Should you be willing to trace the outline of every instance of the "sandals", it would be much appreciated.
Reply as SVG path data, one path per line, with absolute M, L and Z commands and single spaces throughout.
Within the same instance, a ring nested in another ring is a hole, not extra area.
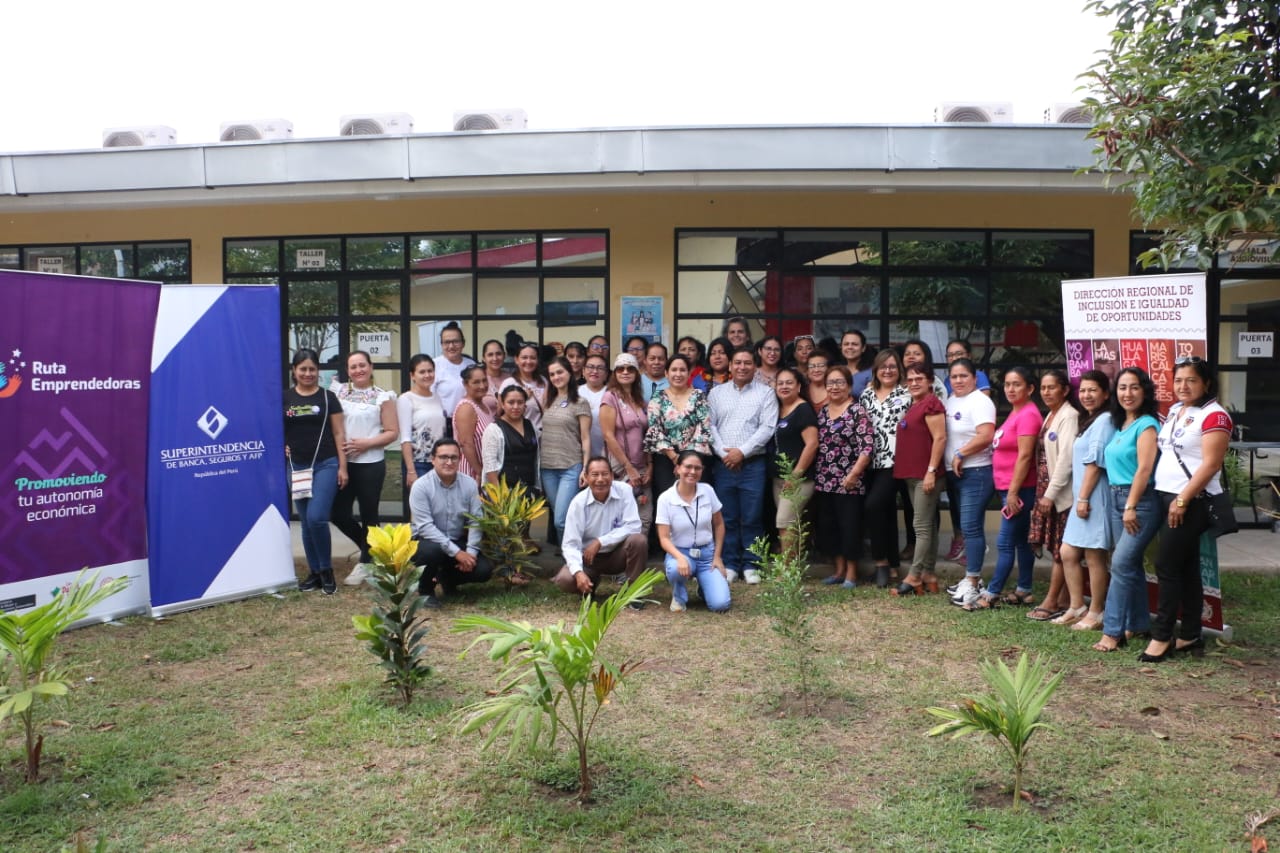
M 1005 595 L 1002 600 L 1005 604 L 1017 606 L 1025 606 L 1035 604 L 1034 594 L 1030 592 L 1019 592 L 1015 590 Z
M 1036 606 L 1026 613 L 1026 617 L 1031 620 L 1035 621 L 1044 622 L 1052 621 L 1057 622 L 1062 616 L 1068 612 L 1063 610 L 1053 610 L 1041 604 Z
M 1054 624 L 1065 626 L 1069 626 L 1077 624 L 1085 617 L 1088 612 L 1088 605 L 1082 605 L 1077 608 L 1069 608 L 1063 612 L 1061 616 L 1052 620 Z
M 890 593 L 895 596 L 904 596 L 924 595 L 923 583 L 913 584 L 904 580 Z
M 1103 625 L 1102 614 L 1096 614 L 1090 613 L 1071 626 L 1073 630 L 1082 631 L 1101 630 Z
M 981 610 L 994 610 L 999 606 L 1000 601 L 997 597 L 980 594 L 976 601 L 962 605 L 962 609 L 968 612 L 973 612 Z
M 1125 648 L 1128 644 L 1128 639 L 1124 637 L 1117 638 L 1104 634 L 1101 640 L 1091 647 L 1096 651 L 1106 653 L 1113 652 L 1119 649 Z
M 939 582 L 936 576 L 925 576 L 922 581 L 922 588 L 925 593 L 939 593 Z

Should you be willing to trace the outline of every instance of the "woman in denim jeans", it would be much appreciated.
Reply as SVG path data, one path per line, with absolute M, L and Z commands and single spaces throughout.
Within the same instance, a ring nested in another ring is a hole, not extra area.
M 1092 648 L 1107 653 L 1123 647 L 1132 635 L 1148 632 L 1150 622 L 1143 554 L 1160 528 L 1161 517 L 1152 482 L 1157 453 L 1157 431 L 1155 387 L 1147 372 L 1131 366 L 1118 373 L 1110 411 L 1117 432 L 1105 450 L 1105 465 L 1112 492 L 1112 516 L 1116 542 L 1111 565 L 1111 578 L 1103 618 L 1103 637 Z
M 957 605 L 975 604 L 979 598 L 981 571 L 986 548 L 984 526 L 987 505 L 994 490 L 991 445 L 994 437 L 996 414 L 995 406 L 986 395 L 976 392 L 976 368 L 971 360 L 962 358 L 950 363 L 949 372 L 953 393 L 946 401 L 948 481 L 958 494 L 960 503 L 961 531 L 965 539 L 966 558 L 966 576 L 954 589 L 952 600 Z

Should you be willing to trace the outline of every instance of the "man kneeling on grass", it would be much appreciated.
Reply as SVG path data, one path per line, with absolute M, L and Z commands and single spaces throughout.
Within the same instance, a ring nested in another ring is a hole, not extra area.
M 409 499 L 413 537 L 420 541 L 414 559 L 423 569 L 418 592 L 425 597 L 424 606 L 439 609 L 442 600 L 435 595 L 436 585 L 440 585 L 442 597 L 446 598 L 461 584 L 488 581 L 493 573 L 493 563 L 480 553 L 481 531 L 465 515 L 479 516 L 482 510 L 477 484 L 471 477 L 458 471 L 461 452 L 458 444 L 453 438 L 442 438 L 435 443 L 431 456 L 432 470 L 413 484 Z
M 621 573 L 631 582 L 643 571 L 647 547 L 632 486 L 628 483 L 616 483 L 608 459 L 597 456 L 589 459 L 586 470 L 587 488 L 574 497 L 568 508 L 561 548 L 566 563 L 552 580 L 563 592 L 589 595 L 603 576 Z

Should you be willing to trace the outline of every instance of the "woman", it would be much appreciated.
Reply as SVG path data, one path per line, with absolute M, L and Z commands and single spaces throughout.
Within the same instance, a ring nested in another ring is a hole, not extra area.
M 515 359 L 516 372 L 502 383 L 501 391 L 513 385 L 521 387 L 525 392 L 527 402 L 525 415 L 533 425 L 536 432 L 540 433 L 543 413 L 542 402 L 547 392 L 547 384 L 540 360 L 540 347 L 534 342 L 526 342 L 521 344 Z
M 521 483 L 530 495 L 538 495 L 539 449 L 539 437 L 530 419 L 525 416 L 528 396 L 522 386 L 512 384 L 502 389 L 499 400 L 501 415 L 484 429 L 482 441 L 484 483 L 498 485 L 502 478 L 509 484 Z M 514 585 L 526 585 L 529 579 L 518 572 L 507 577 Z M 529 538 L 527 527 L 524 533 L 527 547 L 536 554 L 542 549 Z
M 730 353 L 737 349 L 744 347 L 751 348 L 753 344 L 752 336 L 748 322 L 741 315 L 726 319 L 721 335 L 731 343 Z
M 639 368 L 634 357 L 624 353 L 618 356 L 600 408 L 600 424 L 615 478 L 626 481 L 632 488 L 637 502 L 644 535 L 649 536 L 653 513 L 651 490 L 653 471 L 653 457 L 645 451 L 644 441 L 648 423 L 648 410 L 642 395 Z
M 783 345 L 781 339 L 772 335 L 765 337 L 755 345 L 755 349 L 759 356 L 760 365 L 757 369 L 755 380 L 774 388 L 777 372 L 781 366 L 783 350 Z
M 928 344 L 918 339 L 910 339 L 902 345 L 902 360 L 903 368 L 911 366 L 923 366 L 932 376 L 932 389 L 939 399 L 945 401 L 947 396 L 943 388 L 943 384 L 934 373 L 931 350 Z M 916 542 L 913 507 L 904 482 L 899 481 L 899 495 L 902 499 L 903 511 L 906 533 L 906 544 L 900 555 L 901 559 L 912 559 Z M 934 524 L 939 521 L 935 517 Z
M 818 428 L 817 415 L 801 393 L 803 382 L 800 372 L 793 368 L 781 368 L 775 378 L 775 392 L 778 398 L 779 409 L 774 440 L 777 454 L 771 454 L 769 461 L 776 515 L 775 521 L 780 541 L 785 552 L 796 544 L 791 541 L 788 528 L 801 516 L 814 491 L 813 466 L 818 450 Z M 778 455 L 785 455 L 800 482 L 794 494 L 784 497 L 781 473 L 778 469 Z
M 817 413 L 827 401 L 827 395 L 825 387 L 825 377 L 831 362 L 829 355 L 824 350 L 817 350 L 810 355 L 806 365 L 807 383 L 807 399 Z
M 703 378 L 706 386 L 703 393 L 708 393 L 714 386 L 731 381 L 730 369 L 731 355 L 734 349 L 732 343 L 726 338 L 720 337 L 713 340 L 708 347 L 706 368 L 703 372 Z
M 994 489 L 992 473 L 992 443 L 995 431 L 996 409 L 991 399 L 976 391 L 975 367 L 969 359 L 957 359 L 948 367 L 953 391 L 946 401 L 948 479 L 959 497 L 961 533 L 965 538 L 965 578 L 952 589 L 952 601 L 958 605 L 975 604 L 979 599 L 982 565 L 986 551 L 985 534 L 985 520 L 986 508 Z
M 498 404 L 498 394 L 503 384 L 510 375 L 504 368 L 506 353 L 504 345 L 499 341 L 491 339 L 485 342 L 482 348 L 482 358 L 484 373 L 488 383 L 487 390 L 482 403 L 491 418 L 497 416 Z M 468 396 L 465 387 L 463 396 Z
M 798 335 L 793 340 L 792 347 L 791 364 L 799 370 L 802 375 L 807 375 L 808 360 L 816 348 L 816 343 L 813 335 Z
M 589 405 L 592 419 L 590 432 L 592 456 L 603 456 L 606 449 L 600 419 L 600 407 L 607 389 L 609 374 L 606 359 L 598 354 L 591 354 L 585 359 L 583 370 L 585 382 L 579 386 L 578 393 Z
M 431 457 L 435 441 L 445 435 L 445 417 L 442 405 L 432 389 L 435 377 L 434 360 L 426 354 L 417 354 L 410 359 L 410 389 L 398 397 L 395 403 L 400 436 L 406 494 L 418 478 L 432 470 Z
M 677 353 L 686 357 L 693 366 L 690 379 L 690 385 L 705 393 L 710 389 L 704 377 L 706 358 L 706 348 L 696 337 L 686 336 L 679 339 L 676 348 Z
M 1155 477 L 1155 488 L 1166 526 L 1161 533 L 1155 560 L 1158 589 L 1156 617 L 1151 624 L 1151 640 L 1139 659 L 1144 662 L 1160 662 L 1175 654 L 1204 654 L 1201 618 L 1203 603 L 1199 545 L 1200 536 L 1210 527 L 1209 496 L 1223 493 L 1224 485 L 1220 473 L 1233 429 L 1232 419 L 1212 395 L 1216 389 L 1212 370 L 1206 361 L 1194 356 L 1179 359 L 1175 364 L 1174 393 L 1177 399 L 1158 435 L 1160 454 Z M 1181 627 L 1175 641 L 1174 627 L 1181 613 Z
M 731 607 L 730 591 L 722 558 L 725 530 L 720 503 L 714 491 L 700 479 L 705 464 L 701 456 L 693 450 L 685 450 L 678 455 L 676 465 L 678 481 L 657 498 L 656 525 L 658 538 L 665 555 L 665 572 L 672 589 L 671 612 L 684 612 L 688 602 L 687 580 L 696 575 L 701 594 L 710 611 L 725 612 Z
M 447 417 L 452 417 L 458 402 L 464 395 L 461 378 L 462 371 L 476 362 L 472 358 L 464 354 L 465 337 L 461 328 L 456 321 L 449 321 L 440 332 L 441 357 L 436 364 L 437 375 L 434 392 L 440 399 Z
M 590 437 L 591 417 L 590 404 L 581 397 L 568 360 L 559 356 L 551 362 L 548 368 L 549 385 L 543 407 L 544 413 L 539 445 L 541 459 L 540 466 L 542 489 L 550 507 L 558 541 L 562 537 L 569 504 L 578 491 L 586 485 L 585 476 L 586 464 L 591 455 Z
M 947 439 L 945 406 L 932 391 L 933 372 L 918 364 L 906 368 L 906 385 L 911 404 L 899 424 L 896 441 L 893 476 L 906 484 L 916 529 L 916 544 L 909 573 L 893 592 L 901 596 L 939 591 L 935 573 L 938 545 L 934 520 L 940 495 L 939 480 Z
M 1109 579 L 1110 556 L 1115 540 L 1111 516 L 1111 491 L 1105 467 L 1104 450 L 1115 435 L 1115 426 L 1107 410 L 1110 397 L 1110 382 L 1102 371 L 1090 370 L 1083 373 L 1079 381 L 1078 396 L 1085 412 L 1084 418 L 1079 424 L 1079 434 L 1072 448 L 1072 485 L 1074 489 L 1074 509 L 1069 513 L 1063 533 L 1061 551 L 1064 575 L 1070 598 L 1066 612 L 1052 621 L 1056 624 L 1072 625 L 1075 630 L 1101 629 Z M 1084 572 L 1081 559 L 1087 560 L 1091 600 L 1087 606 L 1084 601 Z
M 1079 413 L 1073 400 L 1067 372 L 1053 368 L 1042 375 L 1040 383 L 1040 396 L 1047 410 L 1035 449 L 1036 497 L 1028 539 L 1033 548 L 1047 550 L 1052 560 L 1052 569 L 1049 590 L 1042 602 L 1027 613 L 1027 617 L 1035 621 L 1047 621 L 1065 615 L 1069 594 L 1066 587 L 1061 552 L 1062 536 L 1071 507 L 1072 487 L 1072 448 L 1078 433 Z
M 819 445 L 815 487 L 821 498 L 818 531 L 818 548 L 832 558 L 835 573 L 822 581 L 827 585 L 839 584 L 846 589 L 856 588 L 857 563 L 862 545 L 861 524 L 865 486 L 862 478 L 870 464 L 874 446 L 873 430 L 868 416 L 851 394 L 853 376 L 845 365 L 837 365 L 828 369 L 826 377 L 827 402 L 818 413 Z
M 366 352 L 352 351 L 347 360 L 348 382 L 337 385 L 336 392 L 344 413 L 345 451 L 349 484 L 335 496 L 330 519 L 359 549 L 358 562 L 344 582 L 353 586 L 364 582 L 367 567 L 372 561 L 367 540 L 367 529 L 379 525 L 379 504 L 386 473 L 385 450 L 399 435 L 394 393 L 374 385 L 371 359 Z M 358 500 L 361 521 L 355 521 L 353 510 Z
M 647 349 L 650 341 L 645 336 L 633 335 L 627 339 L 624 348 L 624 352 L 633 356 L 639 364 L 643 365 Z
M 854 399 L 858 399 L 872 377 L 871 362 L 871 354 L 867 351 L 866 336 L 861 330 L 849 329 L 842 334 L 840 342 L 840 350 L 845 366 L 850 372 L 854 379 L 851 393 Z
M 1028 367 L 1011 367 L 1004 373 L 1004 392 L 1012 410 L 994 434 L 992 442 L 992 469 L 994 485 L 1000 496 L 1002 518 L 997 543 L 997 560 L 990 585 L 977 601 L 965 606 L 966 610 L 987 609 L 995 607 L 1016 560 L 1019 569 L 1016 589 L 1002 599 L 1006 604 L 1032 604 L 1032 587 L 1035 556 L 1028 539 L 1036 489 L 1033 465 L 1038 437 L 1044 420 L 1032 399 L 1035 380 Z
M 679 453 L 692 449 L 709 461 L 711 453 L 710 408 L 706 395 L 688 385 L 690 367 L 686 357 L 677 355 L 670 360 L 667 370 L 668 387 L 660 391 L 648 403 L 648 422 L 644 445 L 645 451 L 653 455 L 653 488 L 655 494 L 662 494 L 675 483 L 675 466 Z
M 871 382 L 861 395 L 859 402 L 870 418 L 874 433 L 874 448 L 871 466 L 866 476 L 865 522 L 870 532 L 872 553 L 876 568 L 876 585 L 883 589 L 889 585 L 890 570 L 898 568 L 900 557 L 897 545 L 896 501 L 898 482 L 894 476 L 894 461 L 897 437 L 903 418 L 911 404 L 911 396 L 902 384 L 904 372 L 896 351 L 887 347 L 874 358 Z
M 581 342 L 573 341 L 565 344 L 563 351 L 563 357 L 568 361 L 575 384 L 581 385 L 585 383 L 586 379 L 584 371 L 587 352 L 585 346 Z
M 1155 387 L 1147 372 L 1132 366 L 1117 373 L 1111 415 L 1117 432 L 1105 450 L 1105 463 L 1112 494 L 1112 524 L 1116 534 L 1116 545 L 1112 556 L 1111 575 L 1103 617 L 1103 637 L 1093 647 L 1096 651 L 1109 652 L 1125 646 L 1132 635 L 1149 631 L 1150 621 L 1143 554 L 1160 527 L 1159 504 L 1151 485 L 1158 450 Z
M 293 491 L 309 573 L 298 585 L 299 590 L 307 591 L 319 588 L 327 595 L 335 594 L 336 586 L 332 565 L 330 527 L 331 508 L 336 493 L 347 485 L 348 477 L 342 404 L 334 393 L 319 387 L 319 360 L 315 350 L 299 349 L 290 364 L 295 385 L 284 394 L 286 450 L 294 484 Z M 310 484 L 305 482 L 310 471 Z
M 483 470 L 482 455 L 482 438 L 485 430 L 495 419 L 483 403 L 489 388 L 488 379 L 484 368 L 477 364 L 464 370 L 461 377 L 465 395 L 456 408 L 453 418 L 453 435 L 459 443 L 462 455 L 458 471 L 481 483 Z

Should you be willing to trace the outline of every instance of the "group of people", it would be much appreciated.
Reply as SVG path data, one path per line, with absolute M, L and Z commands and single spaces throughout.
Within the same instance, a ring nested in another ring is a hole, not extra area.
M 728 610 L 732 582 L 759 583 L 759 565 L 749 546 L 768 532 L 782 537 L 800 512 L 815 518 L 814 546 L 835 568 L 822 583 L 854 589 L 867 540 L 878 586 L 906 596 L 938 591 L 939 497 L 947 495 L 954 537 L 946 557 L 965 567 L 965 577 L 949 590 L 952 602 L 972 612 L 1006 603 L 1033 604 L 1032 571 L 1038 553 L 1049 553 L 1053 565 L 1049 591 L 1027 616 L 1078 630 L 1102 629 L 1099 652 L 1123 647 L 1135 634 L 1150 634 L 1144 660 L 1200 647 L 1201 590 L 1195 541 L 1208 525 L 1207 496 L 1222 491 L 1219 474 L 1231 429 L 1230 416 L 1213 400 L 1214 372 L 1198 357 L 1179 359 L 1173 383 L 1178 403 L 1161 425 L 1151 378 L 1140 368 L 1082 375 L 1077 398 L 1064 371 L 1005 368 L 1001 388 L 1009 413 L 999 420 L 990 380 L 974 364 L 967 341 L 949 341 L 945 382 L 936 377 L 930 347 L 919 339 L 872 354 L 860 330 L 820 342 L 805 334 L 786 344 L 774 335 L 753 342 L 747 321 L 733 317 L 710 345 L 684 336 L 671 354 L 663 343 L 633 335 L 612 361 L 603 335 L 550 353 L 533 343 L 486 341 L 478 364 L 463 354 L 466 338 L 455 323 L 442 330 L 440 358 L 418 355 L 410 361 L 410 389 L 399 397 L 372 384 L 372 360 L 357 350 L 347 358 L 347 380 L 321 391 L 316 353 L 298 351 L 286 403 L 286 432 L 310 574 L 299 586 L 334 591 L 328 519 L 361 549 L 361 562 L 347 582 L 360 583 L 385 472 L 383 449 L 400 439 L 427 604 L 437 607 L 459 583 L 486 581 L 496 569 L 480 553 L 478 534 L 465 515 L 480 513 L 478 485 L 504 478 L 545 496 L 552 509 L 548 538 L 560 546 L 565 565 L 553 580 L 564 591 L 587 595 L 604 576 L 638 576 L 651 550 L 660 550 L 672 589 L 671 610 L 687 609 L 691 577 L 710 610 Z M 1148 618 L 1142 553 L 1160 529 L 1158 613 Z M 997 494 L 1001 517 L 992 577 L 982 581 L 987 507 Z M 782 459 L 800 483 L 784 499 Z M 907 547 L 898 551 L 898 499 L 906 519 Z

